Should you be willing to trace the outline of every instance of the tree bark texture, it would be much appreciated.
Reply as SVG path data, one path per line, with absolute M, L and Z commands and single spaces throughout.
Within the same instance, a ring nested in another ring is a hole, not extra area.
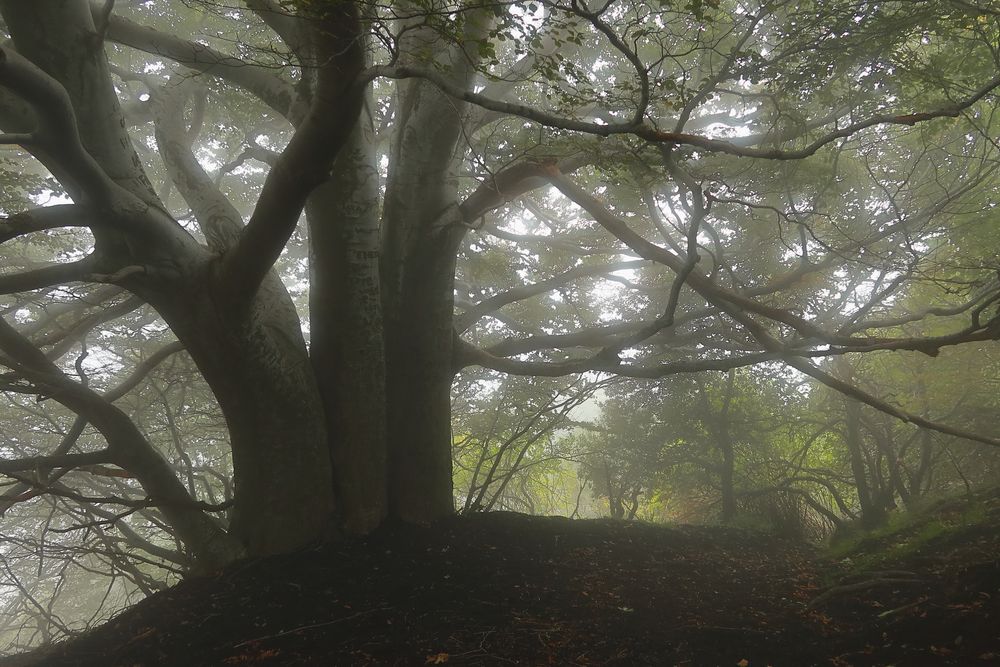
M 466 230 L 457 203 L 456 169 L 458 162 L 461 121 L 467 105 L 447 96 L 431 83 L 415 78 L 399 84 L 396 103 L 395 122 L 381 228 L 381 271 L 386 350 L 389 510 L 396 519 L 424 523 L 452 512 L 450 389 L 453 377 L 453 340 L 454 276 L 457 251 Z M 474 75 L 475 45 L 487 25 L 469 14 L 466 45 L 441 51 L 435 31 L 415 24 L 404 36 L 399 47 L 408 57 L 441 65 L 455 84 L 468 88 Z
M 370 118 L 364 113 L 350 141 L 336 161 L 331 178 L 311 195 L 306 207 L 310 240 L 310 352 L 325 411 L 341 528 L 350 533 L 367 533 L 379 525 L 387 514 L 387 477 L 384 346 L 379 269 L 379 183 Z

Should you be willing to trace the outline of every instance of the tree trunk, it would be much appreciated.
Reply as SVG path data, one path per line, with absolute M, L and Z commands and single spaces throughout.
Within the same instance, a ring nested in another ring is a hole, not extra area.
M 883 517 L 883 513 L 873 498 L 868 478 L 863 448 L 864 446 L 860 429 L 861 404 L 852 398 L 844 396 L 845 422 L 845 442 L 847 446 L 853 476 L 861 510 L 861 517 L 862 525 L 866 527 L 874 527 L 880 524 Z
M 451 445 L 451 388 L 453 377 L 453 286 L 455 257 L 453 233 L 444 230 L 421 243 L 407 259 L 401 300 L 387 325 L 386 337 L 387 385 L 387 407 L 389 442 L 389 498 L 391 515 L 402 520 L 423 523 L 451 513 L 453 508 Z
M 214 393 L 225 417 L 231 438 L 236 500 L 231 515 L 230 532 L 244 544 L 250 556 L 287 552 L 329 534 L 334 506 L 324 412 L 319 392 L 291 300 L 277 276 L 269 275 L 246 312 L 233 312 L 231 305 L 204 292 L 163 298 L 159 293 L 146 295 L 187 348 Z M 207 279 L 193 282 L 197 288 L 209 283 Z
M 110 187 L 96 181 L 100 197 L 66 179 L 76 202 L 99 204 L 105 224 L 94 228 L 98 255 L 115 271 L 125 266 L 138 267 L 139 273 L 119 282 L 155 307 L 185 345 L 217 397 L 229 426 L 237 491 L 228 531 L 251 556 L 285 551 L 301 546 L 325 533 L 333 503 L 322 407 L 292 302 L 274 273 L 267 278 L 250 305 L 238 309 L 212 293 L 214 257 L 165 213 L 148 183 L 125 128 L 103 50 L 87 1 L 56 1 L 33 5 L 5 0 L 0 7 L 20 53 L 33 61 L 63 86 L 75 111 L 80 140 L 88 154 L 86 165 L 75 164 L 76 172 L 92 174 L 97 167 L 115 183 Z M 145 489 L 152 496 L 180 502 L 187 492 L 157 454 L 134 447 L 122 451 L 123 464 L 138 470 Z M 211 536 L 213 520 L 206 516 L 184 540 L 213 567 L 238 554 L 240 549 L 202 545 L 198 534 Z M 190 521 L 184 517 L 172 519 L 174 524 Z
M 425 522 L 452 512 L 450 393 L 453 371 L 453 286 L 456 255 L 465 231 L 457 205 L 457 155 L 464 106 L 422 79 L 403 82 L 393 121 L 392 171 L 386 187 L 380 239 L 376 233 L 378 185 L 369 123 L 357 130 L 328 181 L 306 204 L 312 240 L 312 357 L 308 354 L 292 301 L 273 271 L 252 298 L 233 300 L 240 287 L 219 277 L 240 275 L 254 259 L 278 250 L 269 227 L 258 225 L 248 254 L 237 253 L 235 267 L 224 237 L 206 250 L 167 214 L 151 189 L 128 138 L 89 3 L 57 0 L 27 9 L 21 2 L 0 0 L 19 48 L 67 88 L 86 149 L 115 185 L 100 183 L 104 197 L 90 197 L 85 186 L 71 193 L 81 202 L 101 205 L 100 215 L 115 222 L 94 227 L 97 251 L 109 274 L 125 267 L 128 275 L 115 281 L 150 303 L 182 341 L 217 398 L 229 428 L 236 490 L 229 531 L 251 556 L 289 551 L 327 534 L 336 509 L 346 530 L 362 533 L 376 526 L 387 512 L 407 521 Z M 487 34 L 492 11 L 466 14 L 463 44 L 441 51 L 437 32 L 415 20 L 400 44 L 419 64 L 436 63 L 457 86 L 469 87 L 475 75 L 478 37 Z M 286 213 L 278 197 L 254 214 Z M 306 182 L 327 166 L 316 155 Z M 294 186 L 302 182 L 297 173 L 288 179 Z M 240 226 L 231 236 L 245 239 Z M 305 186 L 289 189 L 297 197 Z M 303 120 L 322 126 L 312 115 Z
M 453 512 L 450 397 L 453 374 L 453 341 L 454 275 L 457 251 L 466 231 L 458 209 L 457 172 L 461 165 L 459 143 L 466 104 L 446 95 L 428 81 L 413 79 L 400 82 L 394 111 L 394 130 L 382 222 L 382 299 L 385 324 L 390 515 L 401 520 L 424 523 Z M 478 42 L 486 36 L 495 15 L 488 9 L 465 12 L 462 40 L 442 51 L 438 34 L 423 17 L 409 21 L 398 45 L 403 62 L 439 69 L 457 87 L 471 88 L 479 55 Z
M 370 117 L 365 113 L 356 132 L 337 158 L 331 179 L 312 194 L 306 207 L 310 238 L 310 353 L 326 415 L 340 525 L 347 533 L 367 534 L 381 523 L 387 513 L 386 466 L 385 366 L 379 270 L 379 183 Z
M 727 374 L 724 401 L 717 424 L 718 445 L 723 457 L 720 473 L 720 480 L 722 504 L 722 520 L 727 522 L 736 517 L 736 497 L 734 485 L 735 467 L 735 451 L 730 428 L 730 408 L 733 396 L 735 376 L 735 369 L 730 369 Z
M 853 476 L 861 510 L 861 524 L 867 528 L 878 526 L 884 518 L 884 511 L 873 497 L 868 478 L 861 427 L 861 403 L 850 397 L 844 395 L 843 400 L 845 415 L 845 443 L 847 447 Z M 853 373 L 848 362 L 842 358 L 837 359 L 837 370 L 841 380 L 852 382 Z

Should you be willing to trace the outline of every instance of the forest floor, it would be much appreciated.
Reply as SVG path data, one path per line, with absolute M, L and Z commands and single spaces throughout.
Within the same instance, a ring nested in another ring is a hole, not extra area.
M 856 539 L 831 552 L 749 531 L 715 527 L 667 527 L 605 520 L 579 521 L 501 513 L 446 520 L 429 529 L 401 528 L 383 531 L 363 541 L 324 546 L 287 556 L 244 562 L 216 575 L 190 579 L 131 608 L 100 628 L 39 653 L 0 660 L 0 666 L 87 667 L 315 665 L 674 665 L 742 667 L 830 665 L 1000 665 L 1000 493 L 973 502 L 947 502 L 920 521 L 901 522 L 878 535 Z

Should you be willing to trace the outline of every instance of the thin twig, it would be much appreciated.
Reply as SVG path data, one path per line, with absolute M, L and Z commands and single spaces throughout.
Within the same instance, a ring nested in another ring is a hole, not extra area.
M 237 644 L 232 648 L 238 648 L 258 642 L 278 638 L 306 630 L 333 625 L 377 612 L 382 611 L 387 611 L 390 607 L 378 607 L 333 620 L 301 626 L 274 634 L 254 638 Z

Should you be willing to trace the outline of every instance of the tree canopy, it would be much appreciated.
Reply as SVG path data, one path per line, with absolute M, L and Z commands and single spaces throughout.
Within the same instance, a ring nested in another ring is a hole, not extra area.
M 1000 333 L 1000 143 L 1000 11 L 975 0 L 633 2 L 428 0 L 0 1 L 0 243 L 0 310 L 2 530 L 0 561 L 18 594 L 0 597 L 29 632 L 12 640 L 21 646 L 64 633 L 181 576 L 347 534 L 366 534 L 388 520 L 425 523 L 459 510 L 571 511 L 586 490 L 567 481 L 576 471 L 615 516 L 756 511 L 798 516 L 802 530 L 880 516 L 945 484 L 988 480 L 997 448 L 995 381 Z M 61 603 L 59 592 L 69 576 L 101 585 Z M 599 419 L 577 419 L 597 395 L 604 403 Z

